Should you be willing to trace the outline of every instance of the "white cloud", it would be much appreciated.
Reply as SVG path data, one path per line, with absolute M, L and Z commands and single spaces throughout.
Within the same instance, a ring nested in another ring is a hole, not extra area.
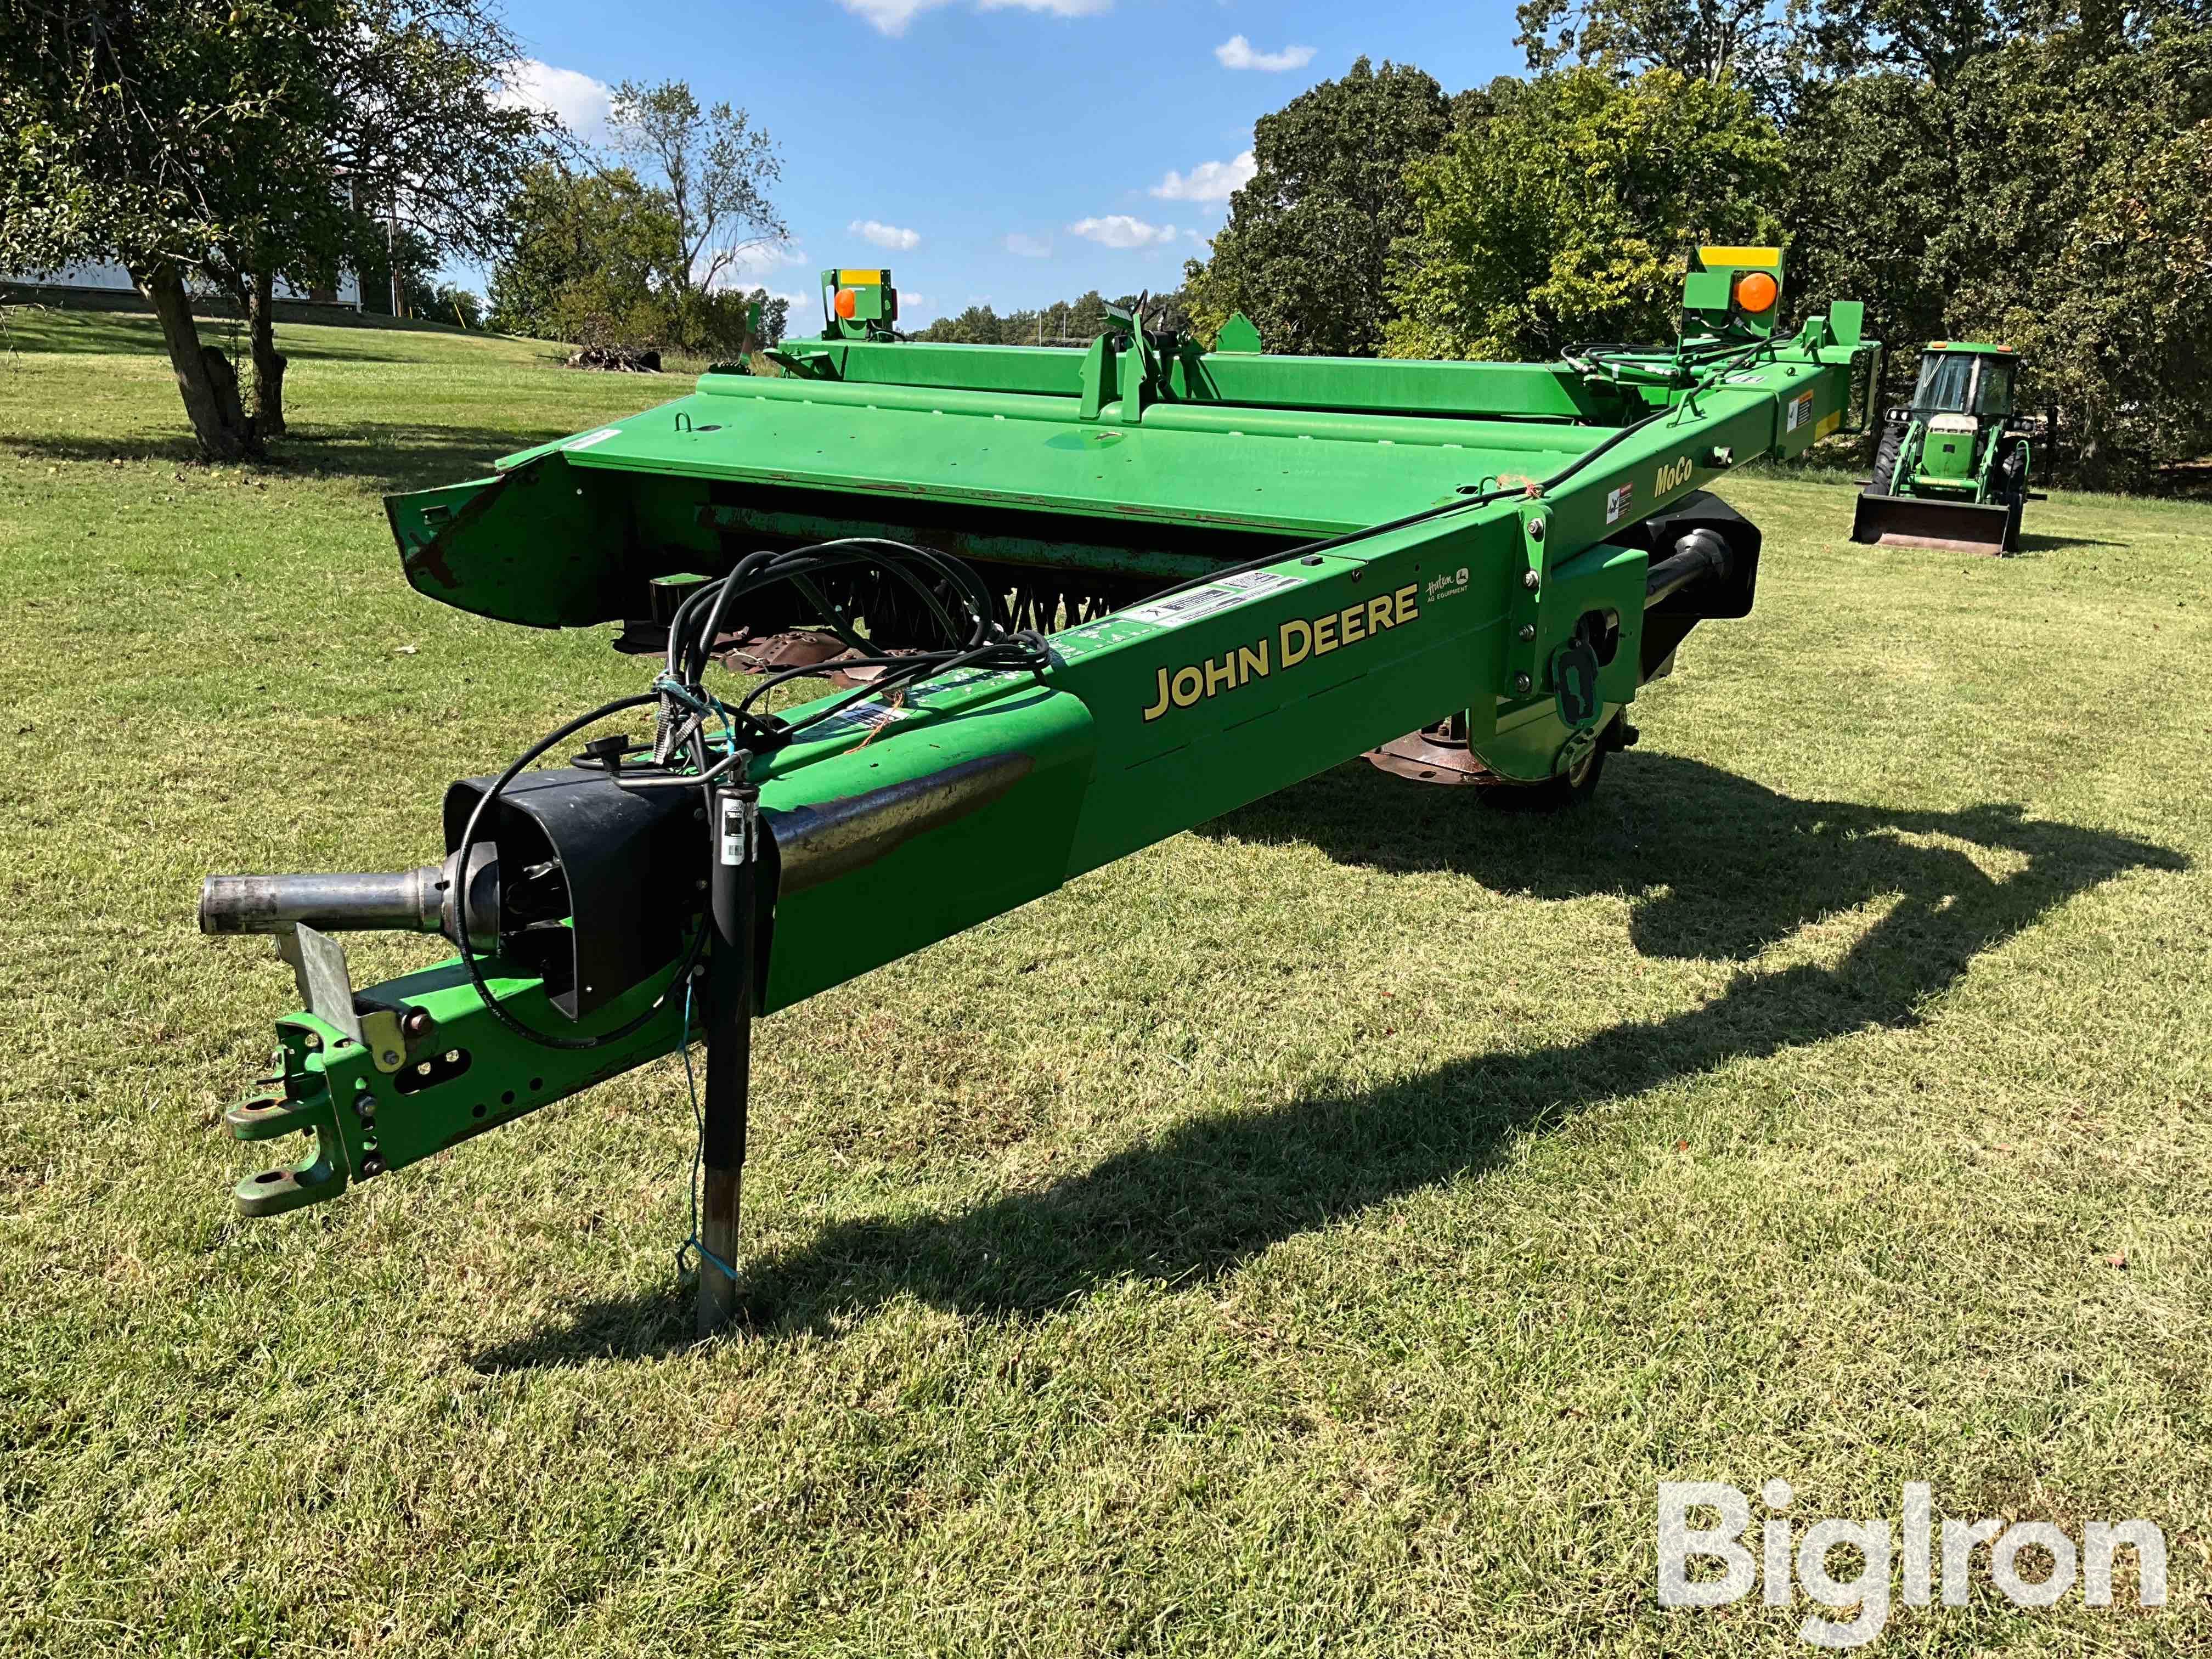
M 726 282 L 753 286 L 784 270 L 805 265 L 809 261 L 804 249 L 792 243 L 766 242 L 738 250 L 724 274 Z
M 1193 168 L 1188 175 L 1170 170 L 1161 182 L 1150 189 L 1153 198 L 1203 203 L 1222 203 L 1256 176 L 1256 163 L 1253 151 L 1247 150 L 1229 161 L 1206 161 Z
M 611 106 L 611 87 L 580 71 L 556 67 L 533 58 L 524 58 L 503 65 L 500 75 L 503 84 L 497 101 L 509 106 L 520 106 L 550 111 L 580 140 L 590 145 L 604 143 L 607 136 L 605 125 Z
M 1097 15 L 1111 9 L 1114 0 L 979 0 L 979 9 L 986 11 L 1012 9 L 1042 12 L 1061 17 L 1074 17 Z
M 1110 248 L 1122 250 L 1158 246 L 1172 241 L 1178 233 L 1174 226 L 1155 226 L 1126 215 L 1111 215 L 1102 217 L 1088 217 L 1068 226 L 1069 232 Z
M 1256 51 L 1244 35 L 1238 33 L 1215 49 L 1215 57 L 1224 67 L 1232 70 L 1248 70 L 1268 72 L 1280 72 L 1304 68 L 1315 58 L 1316 48 L 1296 45 L 1272 53 Z
M 737 250 L 731 261 L 713 277 L 713 285 L 717 291 L 745 290 L 765 288 L 774 290 L 777 283 L 790 280 L 788 274 L 794 267 L 803 267 L 810 263 L 804 249 L 789 243 L 765 243 Z M 694 263 L 694 280 L 703 278 L 717 257 L 716 251 L 703 250 Z M 818 309 L 818 301 L 810 302 Z
M 823 301 L 819 293 L 804 295 L 772 292 L 770 297 L 785 301 L 788 307 L 787 319 L 787 334 L 794 337 L 811 332 L 818 332 L 821 327 Z
M 1039 237 L 1018 232 L 1008 234 L 1004 241 L 1007 251 L 1019 257 L 1036 258 L 1049 257 L 1053 250 L 1052 239 L 1048 236 Z
M 841 0 L 846 9 L 865 19 L 884 34 L 894 37 L 902 36 L 913 19 L 921 14 L 954 3 L 957 0 Z M 1097 15 L 1110 9 L 1114 0 L 975 0 L 976 9 L 986 11 L 1016 9 L 1045 13 L 1062 18 Z
M 860 236 L 879 248 L 908 252 L 918 246 L 922 238 L 917 231 L 871 219 L 866 221 L 854 220 L 848 224 L 848 233 Z

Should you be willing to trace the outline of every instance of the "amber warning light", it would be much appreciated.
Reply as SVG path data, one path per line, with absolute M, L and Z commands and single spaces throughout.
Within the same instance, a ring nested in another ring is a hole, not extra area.
M 1773 276 L 1763 271 L 1752 271 L 1742 276 L 1736 285 L 1736 297 L 1739 303 L 1747 313 L 1755 315 L 1765 313 L 1773 307 L 1778 296 L 1778 286 Z

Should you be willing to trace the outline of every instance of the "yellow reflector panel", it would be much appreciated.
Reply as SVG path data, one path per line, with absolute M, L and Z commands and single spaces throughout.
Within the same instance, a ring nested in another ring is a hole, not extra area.
M 1699 249 L 1700 260 L 1708 270 L 1721 265 L 1778 267 L 1781 260 L 1781 249 L 1772 246 L 1706 246 Z
M 849 270 L 841 269 L 838 273 L 838 285 L 846 287 L 879 285 L 887 282 L 889 272 L 879 270 Z

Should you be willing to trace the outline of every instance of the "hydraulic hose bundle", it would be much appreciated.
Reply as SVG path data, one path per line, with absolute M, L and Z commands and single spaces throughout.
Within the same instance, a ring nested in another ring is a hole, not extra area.
M 722 835 L 716 789 L 746 788 L 746 769 L 756 755 L 780 748 L 850 706 L 962 668 L 1040 672 L 1051 659 L 1042 635 L 1003 627 L 995 599 L 972 568 L 952 556 L 894 540 L 847 538 L 784 551 L 760 550 L 741 557 L 726 576 L 701 585 L 671 619 L 665 668 L 649 692 L 613 701 L 562 725 L 513 762 L 477 799 L 454 854 L 465 869 L 497 803 L 517 776 L 551 749 L 612 714 L 649 705 L 657 710 L 657 734 L 647 765 L 625 764 L 638 747 L 616 738 L 587 745 L 584 761 L 603 766 L 617 786 L 630 790 L 698 789 L 712 844 Z M 878 669 L 874 681 L 792 723 L 756 710 L 756 705 L 779 684 L 819 671 L 797 667 L 768 677 L 732 708 L 705 689 L 702 678 L 726 620 L 737 622 L 749 597 L 787 582 L 806 597 L 825 627 L 860 655 L 841 659 L 841 667 Z M 887 654 L 872 652 L 851 617 L 823 595 L 815 579 L 858 566 L 910 588 L 942 628 L 947 643 L 939 648 Z M 667 985 L 648 1007 L 612 1031 L 576 1037 L 540 1030 L 519 1018 L 493 994 L 466 927 L 454 939 L 465 970 L 489 1012 L 508 1030 L 542 1047 L 585 1051 L 623 1042 L 659 1017 L 695 974 L 713 927 L 703 916 Z

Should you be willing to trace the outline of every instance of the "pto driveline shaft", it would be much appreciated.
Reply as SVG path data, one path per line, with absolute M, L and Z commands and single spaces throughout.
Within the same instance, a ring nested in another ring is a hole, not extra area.
M 431 933 L 441 932 L 444 866 L 431 865 L 398 872 L 216 876 L 204 879 L 198 910 L 199 930 L 205 934 L 286 934 L 301 923 L 322 932 L 394 931 Z

